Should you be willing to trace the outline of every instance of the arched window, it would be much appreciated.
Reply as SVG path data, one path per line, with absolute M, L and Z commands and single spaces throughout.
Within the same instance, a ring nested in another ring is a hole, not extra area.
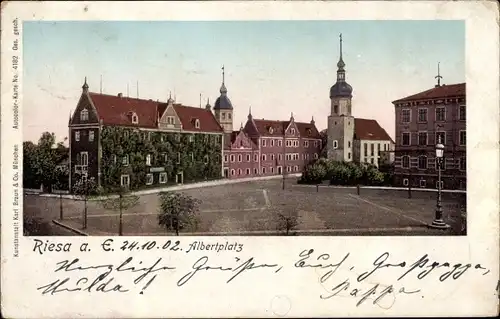
M 422 155 L 418 157 L 418 168 L 421 169 L 427 169 L 427 156 L 423 155 Z
M 199 129 L 200 127 L 200 123 L 199 119 L 196 119 L 195 122 L 195 128 Z
M 410 157 L 406 155 L 404 157 L 403 155 L 401 159 L 402 161 L 402 165 L 401 163 L 402 168 L 409 168 L 410 166 Z
M 83 121 L 88 121 L 89 114 L 88 110 L 84 108 L 80 113 L 80 120 Z
M 133 124 L 138 124 L 138 117 L 136 113 L 132 113 L 131 120 Z
M 235 175 L 235 171 L 233 168 L 231 171 L 231 175 L 234 176 Z
M 242 170 L 240 169 L 238 169 L 238 175 L 242 175 Z
M 336 149 L 338 148 L 338 142 L 339 141 L 335 140 L 333 142 L 333 148 Z

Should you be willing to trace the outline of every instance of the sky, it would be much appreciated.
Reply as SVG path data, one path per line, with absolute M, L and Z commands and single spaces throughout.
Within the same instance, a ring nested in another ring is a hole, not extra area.
M 81 87 L 86 76 L 90 91 L 99 92 L 102 75 L 102 92 L 106 94 L 123 94 L 138 98 L 166 101 L 171 93 L 179 104 L 199 107 L 201 94 L 203 107 L 209 97 L 211 105 L 219 95 L 222 78 L 221 66 L 225 66 L 225 83 L 234 108 L 234 130 L 246 121 L 250 106 L 254 118 L 289 120 L 292 113 L 296 121 L 309 122 L 313 116 L 319 130 L 325 129 L 330 111 L 329 89 L 335 83 L 339 50 L 339 33 L 343 39 L 343 59 L 346 64 L 346 80 L 353 88 L 352 112 L 354 117 L 376 119 L 394 139 L 395 123 L 393 101 L 431 88 L 436 84 L 437 66 L 439 61 L 443 84 L 465 83 L 465 21 L 441 20 L 417 21 L 289 21 L 126 21 L 122 22 L 82 21 L 31 21 L 23 23 L 23 140 L 37 141 L 43 131 L 55 132 L 58 142 L 68 135 L 68 117 L 75 108 L 82 91 Z

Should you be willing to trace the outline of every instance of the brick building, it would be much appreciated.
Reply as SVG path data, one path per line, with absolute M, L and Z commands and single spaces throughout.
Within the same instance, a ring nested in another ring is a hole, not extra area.
M 435 155 L 435 147 L 439 139 L 444 146 L 444 163 L 442 169 L 442 186 L 446 189 L 466 189 L 466 83 L 447 85 L 440 85 L 440 75 L 437 75 L 438 83 L 434 88 L 394 101 L 396 119 L 395 182 L 397 186 L 405 186 L 433 188 L 437 187 L 437 173 Z
M 68 123 L 70 156 L 69 160 L 70 174 L 70 187 L 74 186 L 77 179 L 94 178 L 100 186 L 109 187 L 128 186 L 131 190 L 168 184 L 201 181 L 220 178 L 222 174 L 222 157 L 223 129 L 209 110 L 181 105 L 177 103 L 170 97 L 166 104 L 158 101 L 131 98 L 121 95 L 109 95 L 90 92 L 86 80 L 79 102 Z

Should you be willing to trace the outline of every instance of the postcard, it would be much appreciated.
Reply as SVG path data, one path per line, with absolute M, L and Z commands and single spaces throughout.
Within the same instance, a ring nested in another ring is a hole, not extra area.
M 1 91 L 2 181 L 1 247 L 2 315 L 14 318 L 249 317 L 496 316 L 499 308 L 499 83 L 498 6 L 495 2 L 355 1 L 46 2 L 10 2 L 2 5 Z

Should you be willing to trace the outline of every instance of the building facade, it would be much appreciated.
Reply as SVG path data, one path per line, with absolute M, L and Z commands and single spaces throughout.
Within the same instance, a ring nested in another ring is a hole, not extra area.
M 327 158 L 336 161 L 363 163 L 368 163 L 378 167 L 381 162 L 381 154 L 384 161 L 390 161 L 394 156 L 382 155 L 382 152 L 386 152 L 394 148 L 394 142 L 383 128 L 374 120 L 354 118 L 352 114 L 352 86 L 346 82 L 346 73 L 342 53 L 342 35 L 340 35 L 340 56 L 337 66 L 337 77 L 336 82 L 330 89 L 330 114 L 328 117 L 327 140 Z
M 79 180 L 93 178 L 100 187 L 111 188 L 125 186 L 132 190 L 170 184 L 199 181 L 222 178 L 223 130 L 211 112 L 205 109 L 186 106 L 177 103 L 170 97 L 166 103 L 156 101 L 124 97 L 121 93 L 117 95 L 109 95 L 90 92 L 88 85 L 85 81 L 80 99 L 74 112 L 70 117 L 68 126 L 70 151 L 69 165 L 70 169 L 70 188 Z
M 394 101 L 396 120 L 395 177 L 395 183 L 399 186 L 405 186 L 433 188 L 437 187 L 437 170 L 435 154 L 436 144 L 440 141 L 444 146 L 444 162 L 442 168 L 442 186 L 446 189 L 466 189 L 466 83 L 447 85 L 441 85 L 439 80 L 437 85 L 431 89 Z

